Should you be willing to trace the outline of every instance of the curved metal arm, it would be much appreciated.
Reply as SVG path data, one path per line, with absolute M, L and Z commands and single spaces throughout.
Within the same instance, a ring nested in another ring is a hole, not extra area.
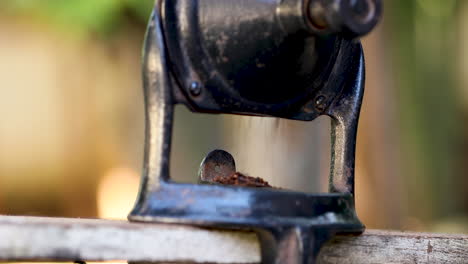
M 359 48 L 359 61 L 354 76 L 351 77 L 345 85 L 344 89 L 340 95 L 330 107 L 326 114 L 332 118 L 331 127 L 331 140 L 332 144 L 329 186 L 329 192 L 350 193 L 354 195 L 355 148 L 359 115 L 364 91 L 365 69 L 362 48 Z
M 159 12 L 159 7 L 157 2 L 154 10 L 147 30 L 143 52 L 143 81 L 145 104 L 145 143 L 143 172 L 139 199 L 145 199 L 146 194 L 159 187 L 161 181 L 167 181 L 169 178 L 169 162 L 171 143 L 173 115 L 174 108 L 173 104 L 171 84 L 167 65 L 163 36 Z

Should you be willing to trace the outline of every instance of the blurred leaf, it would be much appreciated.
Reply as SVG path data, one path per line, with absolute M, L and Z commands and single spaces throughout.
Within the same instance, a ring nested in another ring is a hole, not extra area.
M 126 11 L 130 12 L 132 16 L 145 23 L 152 9 L 155 0 L 10 0 L 1 2 L 0 6 L 3 10 L 13 14 L 23 13 L 29 15 L 37 16 L 62 29 L 76 33 L 97 32 L 97 33 L 106 34 L 117 28 L 124 22 Z
M 43 2 L 43 7 L 49 16 L 61 25 L 64 25 L 73 27 L 77 26 L 89 30 L 99 32 L 104 32 L 110 29 L 115 25 L 119 18 L 120 1 L 112 0 L 69 0 L 65 1 L 61 0 L 48 0 Z

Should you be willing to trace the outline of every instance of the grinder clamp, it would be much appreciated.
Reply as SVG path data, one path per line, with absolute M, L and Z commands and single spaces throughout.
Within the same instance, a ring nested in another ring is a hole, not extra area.
M 364 91 L 364 60 L 362 48 L 357 38 L 371 31 L 379 20 L 382 9 L 380 0 L 157 0 L 149 23 L 143 51 L 143 80 L 146 116 L 146 132 L 144 162 L 140 191 L 134 208 L 128 218 L 132 221 L 177 223 L 214 227 L 251 229 L 256 231 L 261 241 L 263 263 L 314 263 L 320 247 L 336 233 L 361 233 L 365 228 L 357 217 L 354 205 L 354 173 L 355 147 L 358 119 Z M 181 184 L 170 181 L 169 166 L 174 106 L 180 102 L 195 112 L 268 116 L 307 121 L 322 115 L 330 115 L 332 122 L 332 151 L 329 187 L 330 193 L 313 194 L 266 188 L 248 188 L 236 186 Z

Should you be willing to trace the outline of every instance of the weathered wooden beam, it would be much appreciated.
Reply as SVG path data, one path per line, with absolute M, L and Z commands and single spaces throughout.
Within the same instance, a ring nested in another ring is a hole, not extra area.
M 351 236 L 339 236 L 325 246 L 320 253 L 320 264 L 333 264 L 337 263 L 344 264 L 390 264 L 436 264 L 440 263 L 449 264 L 468 264 L 468 235 L 453 235 L 424 233 L 402 232 L 374 230 L 369 230 L 359 237 Z
M 124 221 L 28 217 L 0 216 L 0 261 L 73 261 L 77 260 L 100 261 L 122 260 L 147 262 L 234 263 L 258 263 L 260 259 L 260 246 L 255 234 L 248 232 L 213 230 L 194 227 L 175 225 L 129 223 Z M 359 236 L 338 236 L 324 247 L 319 257 L 319 263 L 357 263 L 361 264 L 374 263 L 468 263 L 468 235 L 450 235 L 396 232 L 370 230 Z

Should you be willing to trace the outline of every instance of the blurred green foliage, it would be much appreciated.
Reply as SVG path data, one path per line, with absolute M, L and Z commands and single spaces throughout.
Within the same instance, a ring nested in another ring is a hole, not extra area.
M 402 179 L 411 192 L 408 208 L 411 214 L 421 218 L 428 222 L 463 213 L 463 198 L 466 190 L 462 183 L 467 171 L 462 171 L 464 161 L 459 157 L 463 157 L 463 141 L 465 137 L 462 124 L 467 121 L 462 118 L 463 107 L 457 85 L 457 69 L 460 57 L 459 46 L 461 42 L 458 24 L 458 16 L 462 1 L 452 0 L 420 0 L 416 1 L 394 0 L 386 2 L 387 38 L 391 44 L 391 53 L 396 64 L 394 76 L 395 86 L 398 90 L 402 147 L 401 158 L 402 168 Z
M 106 35 L 116 31 L 116 29 L 124 23 L 126 19 L 131 18 L 146 23 L 155 0 L 9 0 L 0 2 L 0 8 L 3 12 L 16 15 L 20 14 L 40 19 L 53 25 L 56 25 L 62 29 L 74 33 L 84 33 L 91 32 Z

